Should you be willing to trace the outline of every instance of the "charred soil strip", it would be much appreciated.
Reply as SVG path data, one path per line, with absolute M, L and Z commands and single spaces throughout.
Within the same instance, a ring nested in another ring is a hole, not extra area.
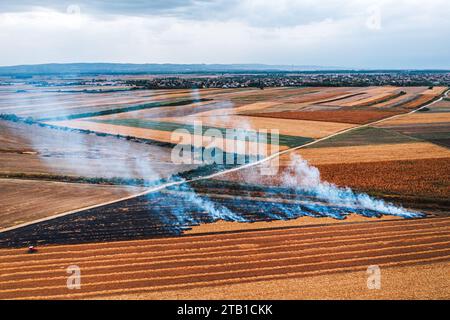
M 100 207 L 94 206 L 90 209 L 41 220 L 37 223 L 32 223 L 8 229 L 0 234 L 0 247 L 21 247 L 29 245 L 83 243 L 92 242 L 101 242 L 173 236 L 178 236 L 195 225 L 215 222 L 217 218 L 212 217 L 208 211 L 196 203 L 208 203 L 215 208 L 227 208 L 244 221 L 252 222 L 280 220 L 288 220 L 304 216 L 322 217 L 327 216 L 332 212 L 332 216 L 342 220 L 347 212 L 354 212 L 363 216 L 374 217 L 381 216 L 378 212 L 365 209 L 347 208 L 318 202 L 305 196 L 301 201 L 293 201 L 285 203 L 263 201 L 259 198 L 244 197 L 228 198 L 219 198 L 209 197 L 205 194 L 198 194 L 190 188 L 178 190 L 176 198 L 172 193 L 161 191 L 164 187 L 157 187 L 160 191 L 138 197 L 130 197 L 120 202 L 114 202 Z M 231 217 L 224 216 L 223 219 L 232 221 Z

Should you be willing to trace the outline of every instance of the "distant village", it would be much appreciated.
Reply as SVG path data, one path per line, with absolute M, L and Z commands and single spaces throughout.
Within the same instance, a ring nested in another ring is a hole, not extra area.
M 234 88 L 257 87 L 263 89 L 267 87 L 296 87 L 300 86 L 327 87 L 341 87 L 348 86 L 353 87 L 376 86 L 384 86 L 388 85 L 397 86 L 450 86 L 450 73 L 408 73 L 400 72 L 398 73 L 373 74 L 355 73 L 311 74 L 286 74 L 248 75 L 228 75 L 205 77 L 159 77 L 151 79 L 139 80 L 127 80 L 126 84 L 140 88 L 151 89 L 177 89 L 200 88 Z
M 225 88 L 243 88 L 254 87 L 262 89 L 270 87 L 348 87 L 387 86 L 450 86 L 450 72 L 437 71 L 433 72 L 420 71 L 358 72 L 340 72 L 320 73 L 316 72 L 292 73 L 237 74 L 210 74 L 144 75 L 121 75 L 117 74 L 109 75 L 86 75 L 64 76 L 31 76 L 24 79 L 20 78 L 9 77 L 0 79 L 0 85 L 10 85 L 20 82 L 37 87 L 63 87 L 76 86 L 109 87 L 122 87 L 118 89 L 109 89 L 114 91 L 121 90 L 159 89 Z

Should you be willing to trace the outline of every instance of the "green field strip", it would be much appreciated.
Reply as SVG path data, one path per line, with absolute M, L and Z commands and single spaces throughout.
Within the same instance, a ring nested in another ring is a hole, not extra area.
M 308 148 L 340 147 L 359 146 L 402 143 L 417 142 L 417 140 L 412 137 L 405 135 L 395 131 L 380 128 L 370 127 L 364 127 L 350 132 L 339 135 L 307 147 Z
M 384 127 L 384 128 L 412 138 L 428 141 L 450 140 L 450 127 L 448 123 L 442 122 L 441 123 L 423 124 L 419 123 L 415 124 L 407 124 L 391 126 Z
M 405 135 L 407 135 L 416 139 L 417 139 L 433 143 L 442 146 L 449 148 L 450 146 L 450 130 L 449 128 L 449 132 L 433 132 L 431 127 L 431 129 L 429 132 L 413 133 L 401 132 Z
M 88 121 L 100 123 L 124 126 L 171 132 L 176 130 L 185 129 L 191 134 L 195 134 L 195 125 L 183 124 L 172 122 L 164 122 L 147 120 L 137 119 L 109 119 L 101 120 L 91 119 Z M 313 141 L 315 139 L 299 136 L 279 135 L 279 144 L 290 147 L 296 147 Z M 246 139 L 252 142 L 257 142 L 263 140 L 263 136 L 260 134 L 256 135 L 256 139 L 250 139 L 252 131 L 247 131 L 243 130 L 243 139 L 240 139 L 238 134 L 236 140 L 242 140 Z M 219 130 L 224 137 L 226 137 L 227 129 L 223 128 L 207 126 L 203 125 L 201 134 L 204 135 L 207 130 L 212 129 Z M 272 134 L 267 134 L 267 143 L 272 144 Z
M 433 140 L 450 139 L 450 132 L 428 132 L 424 133 L 419 133 L 407 134 L 413 137 L 418 139 L 429 140 Z
M 154 108 L 163 107 L 183 106 L 201 102 L 212 101 L 212 99 L 191 99 L 187 100 L 179 100 L 164 102 L 156 102 L 136 105 L 125 107 L 110 109 L 101 111 L 91 112 L 62 116 L 43 118 L 38 119 L 37 121 L 45 122 L 46 121 L 58 121 L 71 120 L 83 118 L 87 118 L 101 116 L 111 115 L 115 114 Z
M 429 113 L 449 113 L 450 111 L 450 106 L 446 107 L 433 107 L 425 112 Z

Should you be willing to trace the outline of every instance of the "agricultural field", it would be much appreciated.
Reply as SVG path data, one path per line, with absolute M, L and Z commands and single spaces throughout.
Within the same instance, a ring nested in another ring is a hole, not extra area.
M 0 195 L 0 219 L 1 221 L 0 230 L 33 221 L 53 216 L 58 214 L 80 209 L 101 203 L 112 201 L 141 192 L 143 189 L 127 186 L 106 186 L 89 184 L 31 180 L 15 179 L 0 179 L 0 187 L 2 191 Z M 27 194 L 25 201 L 24 194 Z
M 399 114 L 398 112 L 392 111 L 375 111 L 367 110 L 361 111 L 339 110 L 328 111 L 316 110 L 314 111 L 302 111 L 280 112 L 271 112 L 259 114 L 255 116 L 279 119 L 307 120 L 328 122 L 331 115 L 334 121 L 341 123 L 356 124 L 365 124 Z
M 445 112 L 434 112 L 425 111 L 408 115 L 404 117 L 387 121 L 379 125 L 380 127 L 422 140 L 431 142 L 446 147 L 450 147 L 450 128 L 449 124 L 450 120 L 449 113 Z M 434 106 L 430 109 L 433 110 Z
M 36 124 L 29 124 L 0 120 L 0 156 L 0 177 L 40 176 L 49 178 L 53 176 L 67 177 L 67 179 L 97 178 L 104 179 L 143 179 L 151 181 L 169 177 L 174 174 L 195 169 L 197 165 L 174 165 L 171 160 L 171 149 L 164 145 L 146 144 L 110 136 L 100 136 L 64 130 L 42 127 Z
M 322 226 L 297 227 L 240 232 L 207 234 L 174 238 L 69 246 L 48 246 L 43 254 L 34 256 L 24 255 L 23 251 L 15 249 L 2 250 L 0 298 L 55 299 L 102 299 L 106 298 L 135 299 L 179 299 L 226 298 L 257 299 L 331 297 L 336 296 L 349 298 L 360 292 L 370 298 L 410 299 L 425 298 L 448 298 L 448 263 L 450 234 L 448 218 L 414 221 L 409 220 Z M 390 290 L 363 290 L 367 264 L 378 264 L 394 281 L 385 281 Z M 84 272 L 84 283 L 80 290 L 67 290 L 65 269 L 59 267 L 75 262 Z M 329 283 L 336 279 L 340 285 L 342 277 L 348 277 L 344 286 L 333 285 L 330 292 Z M 310 283 L 299 291 L 298 286 L 304 283 Z M 34 275 L 32 279 L 28 277 L 30 273 Z
M 434 112 L 441 113 L 450 112 L 450 98 L 447 98 L 445 99 L 434 104 L 434 105 L 429 108 L 428 112 L 432 113 Z
M 312 87 L 183 89 L 155 90 L 134 87 L 113 76 L 105 85 L 71 83 L 66 79 L 47 79 L 45 85 L 22 81 L 0 87 L 0 298 L 64 299 L 73 298 L 149 299 L 226 297 L 231 298 L 276 298 L 285 293 L 288 298 L 347 297 L 357 293 L 372 298 L 450 297 L 449 285 L 442 278 L 442 272 L 448 272 L 450 233 L 450 121 L 445 87 Z M 180 142 L 191 151 L 211 151 L 211 142 L 219 143 L 223 158 L 244 156 L 246 164 L 174 163 L 173 151 Z M 384 295 L 362 293 L 357 281 L 371 264 L 386 268 L 386 274 L 398 280 Z M 66 267 L 74 263 L 82 269 L 83 285 L 81 290 L 69 291 L 66 287 Z M 419 275 L 428 274 L 420 293 L 408 284 L 409 278 L 403 272 Z M 237 128 L 257 139 L 229 138 L 225 133 Z M 300 293 L 292 290 L 300 279 L 309 289 Z M 326 290 L 332 280 L 344 283 L 340 289 Z M 204 135 L 212 130 L 224 136 L 218 140 Z M 36 254 L 25 254 L 30 244 L 39 248 Z M 271 174 L 262 174 L 269 164 L 277 170 Z M 269 134 L 266 140 L 260 140 L 266 130 Z
M 318 166 L 324 180 L 329 181 L 355 189 L 387 196 L 394 200 L 400 198 L 403 205 L 419 206 L 424 209 L 428 207 L 437 212 L 444 214 L 450 210 L 450 181 L 449 177 L 450 163 L 450 158 L 439 158 L 408 160 L 381 161 L 366 163 L 337 164 L 323 165 Z

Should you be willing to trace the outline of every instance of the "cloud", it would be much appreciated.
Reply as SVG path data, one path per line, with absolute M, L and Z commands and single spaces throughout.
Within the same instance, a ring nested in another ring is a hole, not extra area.
M 70 6 L 78 6 L 84 15 L 94 15 L 98 18 L 117 15 L 124 16 L 169 16 L 187 20 L 216 21 L 241 21 L 251 25 L 262 27 L 274 27 L 293 26 L 312 23 L 327 19 L 340 19 L 360 13 L 361 9 L 366 7 L 371 0 L 360 1 L 348 0 L 344 1 L 340 0 L 279 0 L 275 1 L 261 0 L 138 0 L 131 1 L 100 0 L 19 0 L 12 2 L 0 2 L 0 12 L 20 12 L 33 11 L 37 9 L 46 9 L 65 13 Z
M 0 51 L 0 64 L 5 65 L 29 63 L 60 62 L 124 62 L 219 63 L 254 63 L 317 65 L 370 68 L 450 68 L 450 44 L 442 38 L 445 31 L 450 29 L 449 9 L 445 0 L 430 0 L 425 4 L 418 0 L 281 0 L 277 1 L 249 0 L 223 0 L 115 1 L 85 0 L 71 1 L 18 1 L 0 4 L 0 41 L 4 50 Z M 67 9 L 71 4 L 79 7 L 81 11 Z M 374 13 L 379 14 L 374 20 Z
M 7 2 L 3 0 L 0 4 L 0 10 L 4 12 L 12 12 L 33 10 L 35 8 L 45 8 L 64 12 L 69 5 L 77 5 L 84 8 L 92 13 L 101 14 L 123 14 L 127 15 L 146 14 L 157 14 L 163 12 L 169 11 L 191 6 L 195 4 L 196 0 L 154 0 L 150 1 L 142 0 L 125 1 L 109 0 L 38 0 L 18 0 Z

